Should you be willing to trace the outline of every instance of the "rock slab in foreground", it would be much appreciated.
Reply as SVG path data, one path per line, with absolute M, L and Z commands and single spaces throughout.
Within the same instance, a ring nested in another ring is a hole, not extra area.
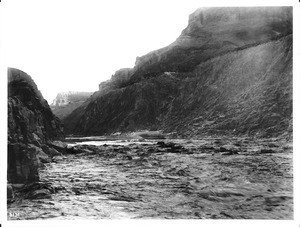
M 38 168 L 44 163 L 51 161 L 51 157 L 59 153 L 52 148 L 47 147 L 47 142 L 57 139 L 62 139 L 64 136 L 61 124 L 58 118 L 54 116 L 47 102 L 43 97 L 32 78 L 24 72 L 10 67 L 8 70 L 8 182 L 14 184 L 26 184 L 38 181 L 39 177 Z

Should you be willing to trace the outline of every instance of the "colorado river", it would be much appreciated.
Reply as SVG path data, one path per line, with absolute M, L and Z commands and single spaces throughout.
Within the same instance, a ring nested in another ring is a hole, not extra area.
M 55 157 L 55 162 L 46 164 L 40 171 L 40 177 L 43 182 L 47 182 L 57 189 L 51 198 L 37 199 L 20 199 L 13 203 L 8 205 L 8 218 L 13 220 L 18 219 L 104 219 L 143 218 L 174 219 L 293 219 L 293 193 L 292 144 L 285 141 L 275 140 L 266 140 L 254 141 L 247 139 L 221 139 L 210 138 L 203 140 L 176 140 L 160 142 L 152 141 L 121 143 L 107 142 L 83 143 L 75 145 L 89 152 Z

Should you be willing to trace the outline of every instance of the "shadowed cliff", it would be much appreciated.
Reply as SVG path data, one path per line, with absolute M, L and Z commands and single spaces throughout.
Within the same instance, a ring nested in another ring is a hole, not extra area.
M 15 183 L 27 183 L 37 181 L 39 180 L 38 167 L 44 162 L 49 161 L 51 156 L 55 155 L 59 153 L 52 148 L 48 147 L 47 143 L 56 139 L 62 139 L 64 136 L 61 124 L 58 118 L 54 116 L 47 102 L 43 97 L 36 85 L 29 75 L 17 69 L 9 68 L 8 71 L 8 182 Z
M 246 134 L 264 136 L 277 136 L 282 134 L 291 135 L 292 129 L 292 7 L 257 7 L 255 8 L 209 8 L 199 9 L 189 16 L 189 24 L 175 42 L 166 47 L 137 58 L 135 67 L 119 70 L 110 80 L 100 84 L 99 90 L 82 105 L 64 119 L 65 128 L 67 133 L 88 135 L 101 135 L 121 131 L 152 130 L 161 130 L 181 136 L 195 137 L 205 134 Z

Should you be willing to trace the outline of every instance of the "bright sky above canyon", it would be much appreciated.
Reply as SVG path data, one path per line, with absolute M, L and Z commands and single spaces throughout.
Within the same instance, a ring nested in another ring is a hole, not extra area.
M 3 2 L 2 15 L 3 36 L 2 45 L 4 53 L 4 62 L 6 66 L 17 68 L 31 75 L 44 96 L 50 104 L 58 92 L 65 91 L 97 91 L 99 83 L 110 78 L 112 74 L 120 68 L 133 67 L 137 56 L 141 56 L 151 51 L 165 46 L 173 42 L 187 25 L 188 21 L 188 16 L 198 8 L 204 6 L 238 6 L 261 5 L 262 1 L 232 1 L 224 3 L 217 1 L 182 0 L 154 0 L 140 1 L 128 0 L 124 1 L 118 0 L 109 0 L 105 1 L 93 0 L 80 1 L 62 0 L 43 1 L 39 0 L 11 0 Z M 273 6 L 275 1 L 271 1 Z M 263 2 L 265 6 L 268 2 Z

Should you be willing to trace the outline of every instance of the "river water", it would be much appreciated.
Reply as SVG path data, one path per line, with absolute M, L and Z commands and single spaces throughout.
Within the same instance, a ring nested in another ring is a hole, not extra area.
M 137 141 L 90 141 L 72 144 L 86 150 L 87 152 L 56 157 L 54 162 L 46 164 L 40 172 L 40 177 L 43 182 L 50 182 L 53 187 L 60 189 L 49 198 L 41 199 L 20 199 L 13 203 L 8 205 L 8 219 L 12 220 L 21 219 L 119 219 L 128 218 L 185 219 L 293 219 L 293 191 L 292 144 L 285 141 L 273 139 L 265 140 L 209 138 L 203 140 L 174 140 L 156 144 L 157 140 Z M 172 141 L 172 146 L 163 146 Z

